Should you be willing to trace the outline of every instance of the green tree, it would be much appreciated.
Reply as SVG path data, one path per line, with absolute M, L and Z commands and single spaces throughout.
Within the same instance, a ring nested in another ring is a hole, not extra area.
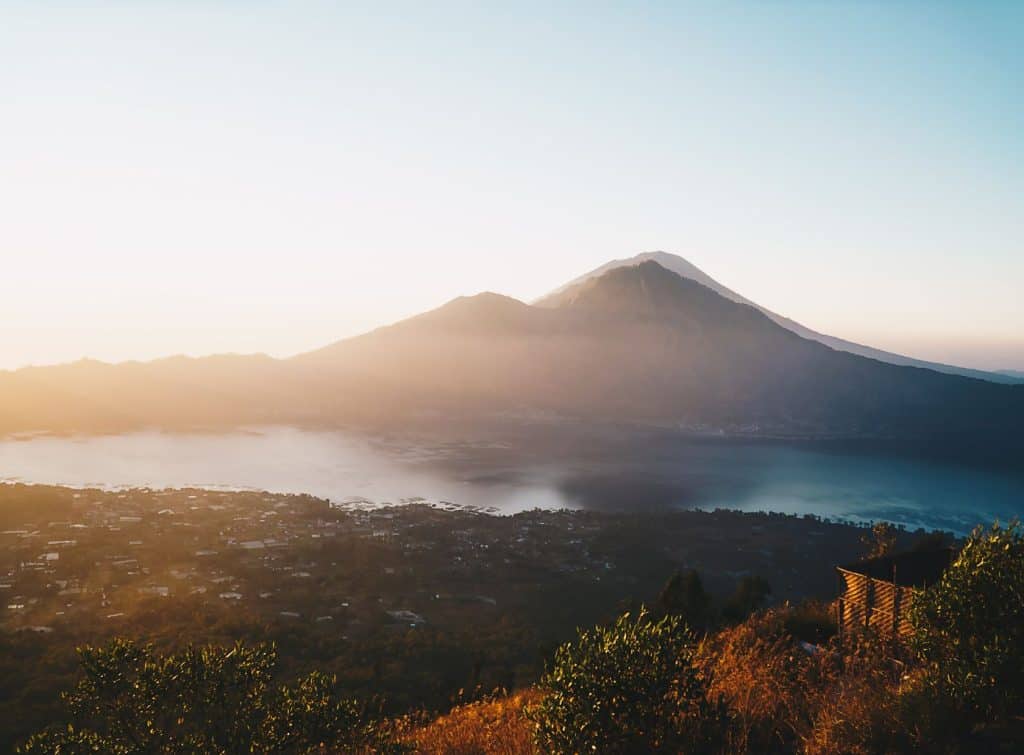
M 913 626 L 912 646 L 925 667 L 924 683 L 938 698 L 951 703 L 959 713 L 976 722 L 991 722 L 1024 712 L 1024 533 L 1019 522 L 1015 521 L 1005 527 L 996 524 L 987 530 L 977 528 L 939 582 L 916 595 L 910 612 Z
M 693 634 L 677 616 L 667 616 L 655 622 L 642 610 L 636 617 L 623 613 L 612 626 L 581 630 L 576 641 L 559 647 L 552 665 L 540 682 L 541 700 L 527 712 L 535 726 L 536 743 L 542 752 L 573 753 L 707 752 L 723 732 L 724 716 L 719 706 L 707 703 L 705 681 L 694 666 L 695 643 Z
M 744 576 L 739 582 L 733 594 L 726 602 L 722 611 L 725 618 L 734 622 L 742 621 L 754 611 L 762 607 L 771 591 L 770 585 L 764 578 L 757 576 Z
M 892 555 L 895 550 L 898 531 L 892 524 L 885 522 L 878 522 L 873 525 L 868 533 L 862 537 L 861 541 L 865 548 L 865 558 L 878 558 Z
M 277 659 L 273 646 L 191 647 L 175 655 L 157 655 L 152 648 L 117 638 L 105 646 L 79 648 L 82 677 L 73 690 L 63 695 L 73 720 L 64 727 L 55 727 L 30 738 L 21 751 L 27 753 L 112 753 L 122 755 L 141 753 L 303 753 L 319 750 L 321 743 L 337 746 L 364 741 L 372 732 L 356 702 L 334 696 L 334 680 L 316 672 L 291 686 L 271 687 L 271 675 Z
M 711 596 L 704 588 L 698 572 L 692 569 L 685 572 L 675 572 L 664 585 L 656 601 L 654 613 L 659 616 L 678 616 L 689 626 L 700 629 L 706 629 L 710 623 L 711 615 Z

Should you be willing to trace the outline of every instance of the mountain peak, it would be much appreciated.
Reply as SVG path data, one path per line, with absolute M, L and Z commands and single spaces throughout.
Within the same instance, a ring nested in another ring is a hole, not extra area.
M 463 313 L 475 315 L 499 314 L 520 311 L 529 306 L 512 297 L 488 291 L 473 295 L 456 297 L 429 314 L 436 314 L 445 313 L 458 315 Z
M 533 303 L 538 306 L 550 306 L 566 291 L 588 280 L 597 278 L 616 269 L 634 267 L 650 262 L 655 263 L 666 270 L 707 287 L 728 298 L 741 303 L 750 304 L 747 300 L 722 286 L 701 270 L 687 260 L 678 255 L 659 250 L 636 254 L 632 257 L 613 260 L 573 280 Z
M 703 328 L 716 328 L 731 324 L 759 328 L 775 328 L 768 319 L 751 307 L 730 300 L 698 282 L 680 275 L 650 257 L 635 264 L 616 267 L 599 276 L 588 279 L 546 299 L 545 306 L 549 308 L 596 312 L 677 322 L 685 321 Z
M 449 328 L 476 330 L 496 327 L 503 328 L 519 326 L 530 321 L 535 313 L 532 307 L 514 298 L 491 292 L 483 292 L 475 295 L 457 297 L 436 309 L 414 318 L 410 322 L 427 321 L 437 323 L 443 323 Z

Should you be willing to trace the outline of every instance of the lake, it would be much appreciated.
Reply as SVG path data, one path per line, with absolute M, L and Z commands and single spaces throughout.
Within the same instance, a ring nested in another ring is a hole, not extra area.
M 0 440 L 0 480 L 88 487 L 202 487 L 218 489 L 254 489 L 316 495 L 346 506 L 422 501 L 507 514 L 533 508 L 584 508 L 636 511 L 671 508 L 723 508 L 803 514 L 860 522 L 882 519 L 911 527 L 941 528 L 963 534 L 978 523 L 1024 514 L 1024 476 L 917 459 L 826 451 L 807 446 L 693 439 L 649 444 L 614 453 L 565 453 L 488 441 L 453 443 L 364 436 L 353 432 L 315 431 L 273 426 L 223 434 L 192 434 L 148 432 L 92 437 L 42 437 Z

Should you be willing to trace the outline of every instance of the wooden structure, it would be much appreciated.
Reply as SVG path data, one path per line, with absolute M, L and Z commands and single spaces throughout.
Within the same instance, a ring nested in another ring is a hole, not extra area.
M 837 623 L 840 634 L 871 628 L 879 634 L 894 639 L 907 636 L 911 630 L 908 613 L 915 588 L 927 587 L 937 581 L 954 558 L 954 550 L 948 549 L 906 553 L 892 556 L 869 559 L 849 565 L 836 567 L 839 580 L 839 597 L 837 601 Z

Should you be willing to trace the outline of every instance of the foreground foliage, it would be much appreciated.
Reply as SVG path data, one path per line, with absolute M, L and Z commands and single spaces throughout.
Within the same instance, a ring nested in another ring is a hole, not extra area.
M 914 630 L 912 645 L 922 666 L 918 679 L 922 693 L 947 706 L 950 715 L 973 724 L 1001 721 L 1024 714 L 1024 532 L 1019 522 L 1015 521 L 1005 527 L 995 524 L 988 530 L 978 528 L 967 541 L 957 557 L 938 583 L 915 598 L 911 614 Z
M 837 637 L 829 605 L 808 603 L 759 611 L 731 626 L 719 627 L 698 639 L 680 614 L 708 615 L 697 575 L 673 577 L 659 599 L 657 615 L 629 611 L 611 623 L 580 631 L 575 641 L 560 646 L 540 683 L 532 689 L 461 705 L 438 718 L 425 713 L 392 721 L 386 731 L 369 723 L 358 704 L 335 695 L 331 678 L 315 673 L 286 688 L 272 686 L 275 655 L 272 646 L 192 647 L 172 656 L 124 641 L 81 650 L 82 679 L 66 697 L 72 724 L 42 733 L 28 743 L 25 752 L 187 753 L 284 752 L 440 752 L 458 755 L 524 755 L 528 753 L 805 753 L 809 755 L 934 752 L 953 753 L 1024 752 L 1024 531 L 1015 523 L 974 532 L 940 582 L 916 595 L 913 611 L 914 635 L 909 647 L 866 632 Z M 743 615 L 763 599 L 768 585 L 747 579 L 734 595 L 735 615 Z
M 576 641 L 558 648 L 552 666 L 540 682 L 541 700 L 527 713 L 536 726 L 536 740 L 541 751 L 556 753 L 598 752 L 607 753 L 658 751 L 689 752 L 703 751 L 720 735 L 721 725 L 717 707 L 708 702 L 705 684 L 693 663 L 697 647 L 692 633 L 677 616 L 667 616 L 655 622 L 642 610 L 638 615 L 622 614 L 613 625 L 581 631 Z
M 139 646 L 127 640 L 115 640 L 104 646 L 79 649 L 83 676 L 73 691 L 63 695 L 73 721 L 64 727 L 56 727 L 32 737 L 21 750 L 27 753 L 110 753 L 129 755 L 136 753 L 302 753 L 320 750 L 321 743 L 355 745 L 368 741 L 372 732 L 356 702 L 334 696 L 332 679 L 315 672 L 292 685 L 273 688 L 270 681 L 277 657 L 272 646 L 189 647 L 179 654 L 159 656 L 149 646 Z
M 1024 676 L 1021 672 L 1024 624 L 1024 551 L 1019 524 L 976 532 L 942 580 L 918 596 L 912 654 L 891 639 L 864 633 L 836 637 L 828 605 L 809 603 L 761 611 L 737 625 L 717 630 L 698 643 L 677 616 L 655 621 L 645 615 L 624 615 L 611 625 L 580 632 L 576 642 L 560 647 L 531 704 L 521 696 L 506 698 L 499 708 L 466 706 L 424 728 L 416 748 L 428 752 L 475 753 L 604 752 L 801 753 L 809 755 L 896 753 L 1014 753 L 1024 751 Z

